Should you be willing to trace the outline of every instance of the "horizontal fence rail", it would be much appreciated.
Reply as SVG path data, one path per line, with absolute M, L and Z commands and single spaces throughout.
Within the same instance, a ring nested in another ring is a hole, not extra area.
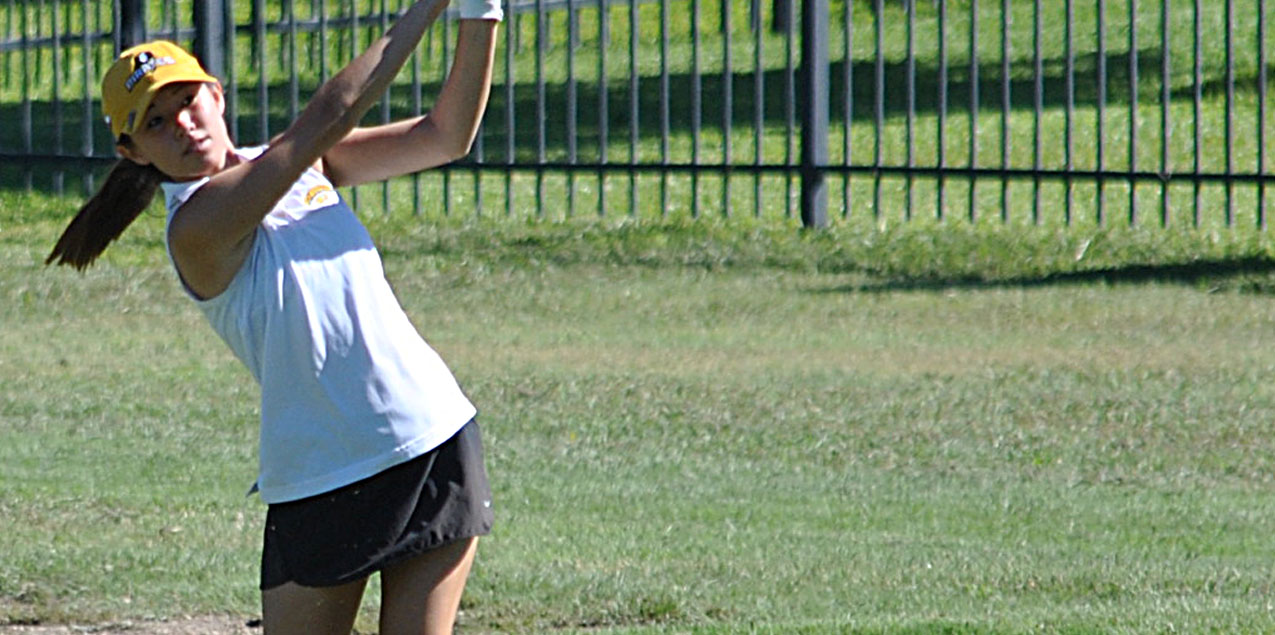
M 876 220 L 961 219 L 1035 223 L 1173 223 L 1266 226 L 1270 175 L 1267 164 L 1268 0 L 507 0 L 491 103 L 472 155 L 443 169 L 349 192 L 361 210 L 522 215 L 562 218 L 582 214 L 610 216 L 712 215 L 792 218 L 814 226 L 856 216 Z M 49 190 L 90 193 L 115 155 L 100 114 L 98 78 L 123 45 L 161 36 L 195 49 L 226 86 L 230 129 L 238 143 L 257 145 L 284 130 L 319 84 L 387 28 L 406 5 L 405 0 L 218 1 L 136 0 L 0 0 L 0 187 Z M 450 12 L 436 25 L 367 125 L 426 111 L 451 62 L 456 16 Z

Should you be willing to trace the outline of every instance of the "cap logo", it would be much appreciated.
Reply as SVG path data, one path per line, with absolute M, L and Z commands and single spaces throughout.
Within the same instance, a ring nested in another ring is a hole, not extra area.
M 170 65 L 176 64 L 176 60 L 170 56 L 157 57 L 148 51 L 144 51 L 135 56 L 134 61 L 134 70 L 124 82 L 125 89 L 130 92 L 140 80 L 160 67 Z

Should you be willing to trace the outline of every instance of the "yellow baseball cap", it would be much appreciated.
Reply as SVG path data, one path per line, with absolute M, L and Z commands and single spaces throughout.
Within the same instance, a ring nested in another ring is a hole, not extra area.
M 106 73 L 102 82 L 102 108 L 113 137 L 117 139 L 124 134 L 133 134 L 156 93 L 165 85 L 176 82 L 217 82 L 190 53 L 171 41 L 157 40 L 134 46 L 122 52 Z

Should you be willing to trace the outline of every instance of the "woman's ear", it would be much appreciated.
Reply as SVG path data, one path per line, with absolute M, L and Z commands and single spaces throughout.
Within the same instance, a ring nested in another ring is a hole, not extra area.
M 222 85 L 218 82 L 211 82 L 206 85 L 214 97 L 218 105 L 219 113 L 224 117 L 226 106 L 224 92 Z

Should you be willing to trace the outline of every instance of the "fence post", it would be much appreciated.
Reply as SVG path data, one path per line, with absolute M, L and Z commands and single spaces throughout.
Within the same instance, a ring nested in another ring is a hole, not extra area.
M 143 43 L 147 39 L 146 24 L 146 0 L 120 0 L 119 5 L 119 21 L 117 25 L 115 43 L 118 52 L 137 44 Z
M 771 31 L 775 33 L 786 33 L 790 26 L 791 6 L 792 0 L 773 0 L 772 5 L 772 18 Z
M 225 5 L 226 0 L 208 0 L 194 3 L 192 19 L 195 30 L 193 46 L 195 56 L 199 59 L 206 71 L 218 78 L 226 79 L 226 57 L 225 52 L 228 41 L 226 32 Z
M 827 190 L 824 171 L 829 159 L 828 139 L 829 131 L 829 44 L 828 40 L 829 0 L 803 0 L 802 5 L 802 59 L 801 64 L 802 102 L 801 213 L 803 227 L 819 228 L 827 226 Z

